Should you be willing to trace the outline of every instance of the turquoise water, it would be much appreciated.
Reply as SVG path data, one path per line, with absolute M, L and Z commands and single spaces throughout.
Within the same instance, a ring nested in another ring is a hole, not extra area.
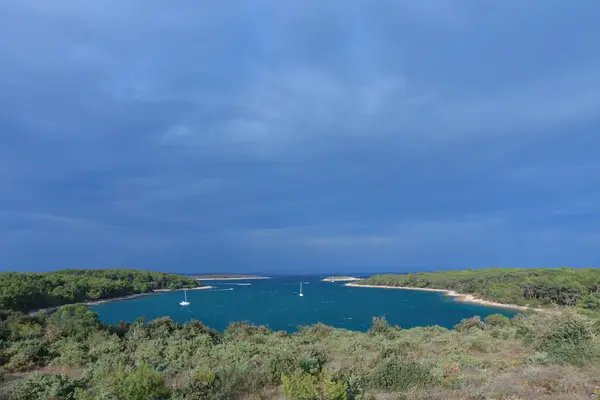
M 140 317 L 151 319 L 167 316 L 181 323 L 196 318 L 211 327 L 220 330 L 225 329 L 230 322 L 247 321 L 254 324 L 267 326 L 275 330 L 296 331 L 298 325 L 308 325 L 320 322 L 334 326 L 359 331 L 369 330 L 373 316 L 385 316 L 388 321 L 403 328 L 432 325 L 438 325 L 450 328 L 465 318 L 477 315 L 484 317 L 490 314 L 499 313 L 512 317 L 517 311 L 457 302 L 441 293 L 420 291 L 347 287 L 340 283 L 321 282 L 319 277 L 302 277 L 281 277 L 264 280 L 230 281 L 206 281 L 216 289 L 188 291 L 188 299 L 192 305 L 183 308 L 178 304 L 183 298 L 183 291 L 162 293 L 131 300 L 114 302 L 92 307 L 106 323 L 116 323 L 122 320 L 131 322 Z M 303 297 L 298 296 L 300 279 L 304 280 Z

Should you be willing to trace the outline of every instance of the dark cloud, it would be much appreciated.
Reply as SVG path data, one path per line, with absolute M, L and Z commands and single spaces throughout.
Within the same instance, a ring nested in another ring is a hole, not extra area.
M 0 7 L 0 268 L 21 270 L 69 267 L 145 267 L 183 271 L 218 270 L 400 269 L 500 265 L 593 265 L 596 261 L 599 183 L 597 151 L 600 146 L 600 59 L 596 39 L 600 5 L 586 0 L 575 6 L 561 1 L 505 2 L 485 5 L 478 1 L 423 0 L 366 2 L 306 1 L 291 5 L 275 1 L 198 3 L 121 0 L 44 2 L 7 0 Z

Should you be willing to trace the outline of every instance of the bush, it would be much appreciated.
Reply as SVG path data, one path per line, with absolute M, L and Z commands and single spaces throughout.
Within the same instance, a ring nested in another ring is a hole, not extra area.
M 68 305 L 60 308 L 54 313 L 50 319 L 50 324 L 57 329 L 61 335 L 76 338 L 77 340 L 81 340 L 91 332 L 92 332 L 102 325 L 98 317 L 98 313 L 92 311 L 87 307 L 83 305 Z
M 253 393 L 258 391 L 266 385 L 267 381 L 266 377 L 259 369 L 252 365 L 246 360 L 239 360 L 233 363 L 220 363 L 215 369 L 216 379 L 216 383 L 219 399 L 223 399 L 227 400 L 236 398 L 240 395 L 246 393 Z
M 168 391 L 164 386 L 164 378 L 162 374 L 146 364 L 142 364 L 134 369 L 121 365 L 113 369 L 105 369 L 99 372 L 92 380 L 91 394 L 97 398 L 115 398 L 121 400 L 159 400 L 168 396 Z
M 365 377 L 356 373 L 351 369 L 341 369 L 334 374 L 334 380 L 339 382 L 343 382 L 346 387 L 346 391 L 348 400 L 360 400 L 364 398 L 365 391 L 365 387 L 368 382 L 367 382 Z
M 486 324 L 493 327 L 502 327 L 506 326 L 510 324 L 510 319 L 507 317 L 503 315 L 499 314 L 494 314 L 487 316 L 484 320 L 485 324 Z
M 547 353 L 543 352 L 536 352 L 535 354 L 529 357 L 528 361 L 533 364 L 538 364 L 545 365 L 550 363 L 551 361 Z
M 301 359 L 300 364 L 300 368 L 305 372 L 311 374 L 316 374 L 320 372 L 327 359 L 325 352 L 319 348 L 312 348 L 307 356 Z
M 211 369 L 203 365 L 185 376 L 181 381 L 176 384 L 171 397 L 173 400 L 196 399 L 219 399 L 216 375 Z
M 308 340 L 312 342 L 321 339 L 327 338 L 333 333 L 334 329 L 333 327 L 320 323 L 309 326 L 299 326 L 299 334 L 304 338 L 308 338 Z
M 434 381 L 433 376 L 429 369 L 415 362 L 406 360 L 391 359 L 383 362 L 377 365 L 370 378 L 370 382 L 375 388 L 399 391 L 404 391 L 413 387 L 423 387 L 429 385 Z
M 474 316 L 474 317 L 466 319 L 461 320 L 460 324 L 455 325 L 455 329 L 459 332 L 461 332 L 469 330 L 473 328 L 480 329 L 485 329 L 485 324 L 481 319 L 479 316 Z
M 7 353 L 11 356 L 9 361 L 5 366 L 6 369 L 10 371 L 26 371 L 36 366 L 44 364 L 46 362 L 49 355 L 48 348 L 44 342 L 37 340 L 31 340 L 27 341 L 17 342 L 12 345 Z
M 63 375 L 47 375 L 34 373 L 23 379 L 16 382 L 13 387 L 10 398 L 12 400 L 44 400 L 48 399 L 75 400 L 75 392 L 83 388 L 83 381 L 75 380 Z
M 537 350 L 546 354 L 549 361 L 553 363 L 564 364 L 582 365 L 599 357 L 598 349 L 594 341 L 594 330 L 590 320 L 573 312 L 566 311 L 559 314 L 545 314 L 539 313 L 526 317 L 518 319 L 518 332 L 521 336 L 525 345 L 531 346 Z
M 90 360 L 88 350 L 86 346 L 79 342 L 71 341 L 66 339 L 53 345 L 53 353 L 60 355 L 52 361 L 52 365 L 62 365 L 74 367 L 81 367 L 86 365 Z
M 373 317 L 372 320 L 372 324 L 371 329 L 367 332 L 372 335 L 381 334 L 387 334 L 391 328 L 387 320 L 383 317 Z
M 341 381 L 333 381 L 330 375 L 325 370 L 317 375 L 312 375 L 297 369 L 292 375 L 284 375 L 282 378 L 282 389 L 287 400 L 347 400 L 347 389 L 345 384 Z
M 265 367 L 266 371 L 265 372 L 267 376 L 267 380 L 269 383 L 279 385 L 281 382 L 281 377 L 284 375 L 288 375 L 292 373 L 296 369 L 298 364 L 296 359 L 290 354 L 283 352 L 277 353 L 268 360 Z

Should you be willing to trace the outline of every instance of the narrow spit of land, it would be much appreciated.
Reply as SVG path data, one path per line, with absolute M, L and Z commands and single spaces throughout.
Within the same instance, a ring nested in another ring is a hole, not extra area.
M 205 275 L 195 275 L 191 278 L 201 281 L 224 280 L 239 280 L 260 279 L 270 279 L 269 277 L 263 276 L 250 275 L 232 274 L 209 274 Z
M 357 281 L 361 279 L 356 277 L 350 276 L 330 276 L 323 279 L 321 280 L 324 282 L 336 282 L 353 281 Z

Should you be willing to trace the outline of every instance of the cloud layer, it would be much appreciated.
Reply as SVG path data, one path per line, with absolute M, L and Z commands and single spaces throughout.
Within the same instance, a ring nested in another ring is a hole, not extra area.
M 600 55 L 597 42 L 600 5 L 590 0 L 573 5 L 563 1 L 510 1 L 484 5 L 480 2 L 439 0 L 358 2 L 306 1 L 295 4 L 273 1 L 197 3 L 126 0 L 41 2 L 26 0 L 6 0 L 0 7 L 0 270 L 43 270 L 67 267 L 141 267 L 182 271 L 354 271 L 430 269 L 451 267 L 597 265 L 600 171 Z

